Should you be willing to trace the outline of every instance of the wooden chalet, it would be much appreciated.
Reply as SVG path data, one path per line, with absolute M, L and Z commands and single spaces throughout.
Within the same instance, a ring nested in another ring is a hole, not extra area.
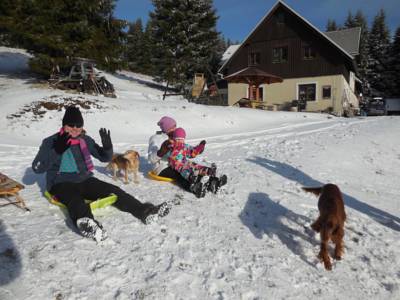
M 256 92 L 248 84 L 229 82 L 228 87 L 228 104 L 233 105 L 243 98 L 247 98 L 263 104 L 261 107 L 273 110 L 286 109 L 291 108 L 294 103 L 299 102 L 305 103 L 305 111 L 315 112 L 328 111 L 340 116 L 350 114 L 358 109 L 359 81 L 356 76 L 357 72 L 355 58 L 358 54 L 359 42 L 361 30 L 357 28 L 340 31 L 323 33 L 282 1 L 278 1 L 253 30 L 244 41 L 224 62 L 219 71 L 226 78 L 250 66 L 254 66 L 265 72 L 283 79 L 280 83 L 263 84 L 258 87 Z

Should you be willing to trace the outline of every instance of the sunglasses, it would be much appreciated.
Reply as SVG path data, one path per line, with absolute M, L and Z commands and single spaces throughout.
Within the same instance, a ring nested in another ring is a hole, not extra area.
M 83 125 L 81 124 L 65 124 L 69 127 L 74 128 L 78 128 L 78 129 L 83 127 Z

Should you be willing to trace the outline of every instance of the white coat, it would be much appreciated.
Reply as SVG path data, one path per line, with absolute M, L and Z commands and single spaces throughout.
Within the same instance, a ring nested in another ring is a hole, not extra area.
M 168 161 L 168 157 L 167 156 L 161 157 L 163 158 L 158 157 L 157 152 L 160 148 L 163 142 L 168 139 L 168 136 L 162 132 L 157 130 L 156 134 L 152 135 L 149 140 L 148 153 L 148 160 L 149 162 L 152 166 L 152 170 L 157 176 L 162 171 L 165 169 L 169 167 Z

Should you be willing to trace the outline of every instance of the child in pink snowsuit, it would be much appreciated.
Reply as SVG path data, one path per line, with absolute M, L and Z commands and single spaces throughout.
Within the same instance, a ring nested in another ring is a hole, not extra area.
M 216 175 L 216 166 L 209 167 L 201 165 L 190 160 L 203 152 L 205 147 L 206 142 L 203 140 L 197 146 L 193 147 L 185 143 L 186 134 L 184 128 L 178 128 L 174 130 L 173 138 L 173 142 L 170 146 L 171 152 L 169 156 L 169 163 L 172 168 L 181 174 L 181 176 L 188 180 L 191 184 L 190 188 L 198 198 L 205 196 L 206 190 L 216 193 L 220 186 L 226 184 L 227 180 L 226 174 L 217 179 Z
M 169 163 L 171 167 L 180 173 L 182 177 L 183 177 L 189 181 L 192 182 L 195 177 L 199 176 L 212 175 L 212 168 L 200 165 L 188 159 L 195 158 L 199 154 L 200 154 L 204 151 L 205 141 L 201 141 L 201 143 L 195 147 L 185 143 L 186 134 L 183 128 L 177 128 L 174 132 L 173 139 L 175 140 L 171 146 L 171 153 L 169 157 Z

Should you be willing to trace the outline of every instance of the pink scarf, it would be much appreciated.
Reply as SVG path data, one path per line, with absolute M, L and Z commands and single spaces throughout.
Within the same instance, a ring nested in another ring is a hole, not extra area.
M 82 137 L 77 137 L 79 138 L 70 138 L 68 141 L 70 145 L 77 145 L 79 144 L 81 152 L 84 158 L 84 161 L 86 165 L 89 172 L 93 171 L 94 170 L 94 166 L 92 161 L 91 158 L 90 152 L 85 141 Z M 62 127 L 59 132 L 60 136 L 61 135 L 64 133 L 64 129 Z

